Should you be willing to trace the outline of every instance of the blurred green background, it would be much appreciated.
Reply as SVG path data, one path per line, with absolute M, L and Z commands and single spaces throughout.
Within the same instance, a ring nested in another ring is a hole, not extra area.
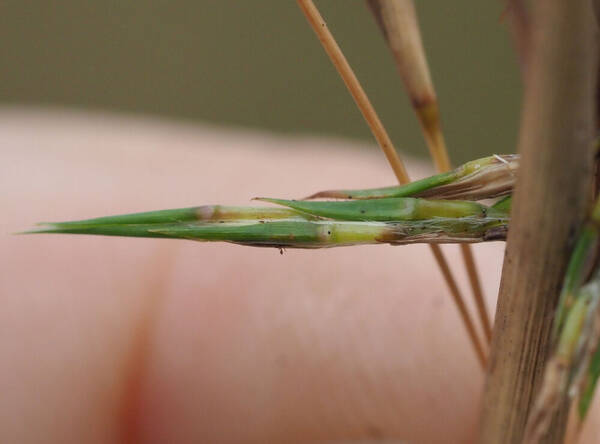
M 8 0 L 2 2 L 0 28 L 0 105 L 21 104 L 70 106 L 136 112 L 196 121 L 266 129 L 278 132 L 333 135 L 371 141 L 370 132 L 294 1 L 271 0 L 255 1 L 90 1 L 66 0 L 55 2 Z M 446 136 L 455 163 L 480 155 L 514 151 L 520 96 L 520 80 L 506 24 L 501 23 L 502 1 L 417 1 L 423 35 L 439 97 Z M 398 148 L 422 156 L 426 149 L 390 54 L 363 0 L 323 0 L 316 2 L 392 136 Z

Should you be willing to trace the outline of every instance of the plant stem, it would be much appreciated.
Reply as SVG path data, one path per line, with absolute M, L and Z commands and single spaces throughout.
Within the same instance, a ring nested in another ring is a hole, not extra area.
M 519 144 L 522 174 L 518 176 L 496 316 L 480 429 L 480 443 L 521 443 L 527 418 L 540 384 L 551 343 L 551 325 L 562 283 L 576 235 L 584 218 L 591 188 L 594 127 L 594 98 L 597 68 L 596 64 L 597 46 L 593 13 L 589 0 L 548 0 L 532 2 L 530 58 L 527 71 Z M 563 439 L 565 422 L 564 407 L 552 422 L 547 442 L 558 443 Z
M 400 183 L 406 183 L 410 181 L 404 165 L 397 153 L 389 136 L 365 92 L 344 55 L 312 0 L 298 0 L 298 4 L 321 43 L 324 49 L 337 70 L 361 112 L 379 145 L 385 154 L 388 161 Z
M 525 0 L 505 0 L 506 6 L 506 14 L 510 23 L 510 28 L 518 58 L 522 76 L 526 75 L 531 43 L 531 23 L 530 15 Z
M 368 0 L 368 4 L 372 11 L 394 55 L 398 68 L 414 109 L 419 119 L 429 151 L 438 172 L 445 172 L 451 170 L 451 165 L 442 130 L 438 103 L 436 94 L 431 77 L 421 37 L 415 8 L 413 0 Z M 491 339 L 491 324 L 472 251 L 469 245 L 461 245 L 461 251 L 469 279 L 483 331 L 488 343 Z
M 404 184 L 409 182 L 408 174 L 381 122 L 354 73 L 312 0 L 298 0 L 299 7 L 303 12 L 312 28 L 317 35 L 326 52 L 346 85 L 363 115 L 393 170 L 400 184 Z M 439 245 L 430 245 L 435 258 L 458 308 L 480 363 L 485 368 L 485 356 L 482 352 L 482 347 L 474 329 L 468 311 L 464 310 L 464 301 Z
M 484 335 L 488 343 L 491 343 L 492 331 L 492 327 L 490 318 L 485 301 L 477 268 L 475 260 L 470 246 L 466 244 L 461 244 L 460 247 L 468 277 L 472 288 L 474 299 Z
M 451 271 L 446 260 L 445 259 L 441 250 L 438 245 L 431 245 L 433 253 L 437 261 L 441 271 L 448 285 L 455 304 L 463 321 L 463 323 L 472 342 L 478 361 L 483 369 L 485 369 L 487 365 L 487 361 L 486 354 L 480 341 L 473 322 L 458 288 L 455 281 L 452 276 Z

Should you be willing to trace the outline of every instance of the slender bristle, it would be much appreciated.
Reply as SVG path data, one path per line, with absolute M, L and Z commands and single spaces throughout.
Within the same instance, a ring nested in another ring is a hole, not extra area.
M 347 86 L 358 107 L 367 121 L 379 145 L 384 153 L 400 184 L 409 183 L 409 178 L 403 163 L 395 150 L 389 137 L 364 91 L 338 45 L 326 26 L 318 10 L 311 0 L 298 0 L 299 5 L 311 26 L 319 38 L 325 50 Z M 462 299 L 454 278 L 442 253 L 437 246 L 432 246 L 433 253 L 451 292 L 456 300 Z M 478 338 L 469 330 L 470 337 L 476 350 L 481 350 Z M 485 359 L 481 353 L 477 353 L 481 364 L 485 368 Z M 463 317 L 465 324 L 469 325 L 470 320 Z M 461 311 L 461 315 L 466 314 Z
M 415 112 L 421 125 L 423 134 L 432 158 L 438 172 L 442 173 L 451 170 L 451 165 L 442 130 L 438 103 L 421 37 L 416 11 L 413 0 L 367 0 L 396 60 L 398 69 Z M 461 249 L 483 330 L 489 341 L 491 337 L 490 321 L 472 252 L 468 245 Z

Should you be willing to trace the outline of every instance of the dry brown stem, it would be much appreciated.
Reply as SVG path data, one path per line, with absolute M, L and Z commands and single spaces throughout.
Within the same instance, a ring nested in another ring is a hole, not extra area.
M 449 170 L 451 166 L 441 127 L 438 104 L 424 50 L 415 9 L 412 0 L 368 0 L 368 4 L 373 12 L 378 23 L 394 56 L 400 74 L 413 106 L 421 124 L 426 141 L 437 170 L 441 172 Z
M 496 317 L 480 430 L 480 443 L 522 443 L 527 418 L 539 386 L 550 347 L 551 325 L 564 274 L 576 234 L 585 215 L 590 190 L 593 154 L 593 136 L 595 132 L 594 103 L 598 53 L 593 12 L 589 0 L 547 0 L 533 2 L 531 25 L 531 54 L 525 82 L 525 92 L 519 144 L 521 167 L 516 188 Z M 563 408 L 553 419 L 544 442 L 561 443 L 564 435 L 565 417 Z
M 360 83 L 315 5 L 311 0 L 298 0 L 298 4 L 338 72 L 356 103 L 379 145 L 384 152 L 396 176 L 401 183 L 405 183 L 409 181 L 408 175 L 403 163 L 399 157 L 389 136 Z
M 531 24 L 530 13 L 524 0 L 506 0 L 506 9 L 505 13 L 508 18 L 511 32 L 515 46 L 522 74 L 525 77 L 530 56 L 531 36 Z

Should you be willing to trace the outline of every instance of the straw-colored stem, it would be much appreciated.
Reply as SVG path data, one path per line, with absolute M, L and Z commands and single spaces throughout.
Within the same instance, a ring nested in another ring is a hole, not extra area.
M 487 364 L 486 358 L 486 354 L 476 332 L 474 324 L 470 316 L 464 301 L 454 279 L 453 278 L 447 262 L 444 257 L 440 247 L 437 245 L 431 245 L 432 252 L 447 283 L 454 301 L 473 344 L 477 358 L 482 368 L 485 368 Z
M 400 74 L 416 114 L 422 127 L 424 136 L 432 158 L 438 171 L 443 172 L 450 170 L 451 166 L 441 127 L 438 103 L 426 58 L 414 5 L 412 0 L 368 0 L 368 4 L 373 12 L 378 23 L 394 56 Z
M 484 334 L 487 341 L 490 342 L 492 335 L 492 328 L 490 319 L 485 302 L 475 261 L 470 246 L 465 244 L 461 244 L 460 247 L 468 276 L 472 286 L 475 301 Z
M 441 126 L 439 108 L 422 41 L 415 8 L 412 0 L 368 0 L 368 4 L 372 11 L 394 55 L 402 79 L 422 128 L 425 140 L 435 165 L 438 172 L 445 172 L 452 169 Z M 474 258 L 470 246 L 466 245 L 460 248 L 462 254 L 483 330 L 488 342 L 491 340 L 491 324 L 486 305 Z
M 510 29 L 516 50 L 522 75 L 525 77 L 529 60 L 531 33 L 530 13 L 524 0 L 506 0 L 506 14 L 509 21 Z
M 401 183 L 405 183 L 409 181 L 408 175 L 403 163 L 399 157 L 388 134 L 360 83 L 315 5 L 311 0 L 298 0 L 299 5 L 330 59 L 334 65 L 356 103 L 379 145 L 384 152 L 396 176 Z
M 303 12 L 312 28 L 317 35 L 322 45 L 347 87 L 363 115 L 392 168 L 400 184 L 409 182 L 408 174 L 389 137 L 357 78 L 312 0 L 298 0 L 299 7 Z M 482 348 L 480 341 L 475 331 L 472 327 L 472 322 L 467 311 L 462 309 L 464 302 L 457 285 L 439 246 L 431 244 L 431 249 L 455 301 L 459 311 L 480 362 L 485 366 L 485 357 L 480 357 Z
M 552 343 L 552 323 L 567 265 L 574 246 L 575 237 L 585 216 L 592 184 L 593 140 L 595 131 L 594 98 L 596 87 L 598 49 L 595 20 L 589 0 L 547 0 L 532 2 L 531 57 L 528 66 L 518 147 L 521 158 L 521 170 L 528 174 L 518 174 L 501 284 L 496 313 L 490 360 L 484 396 L 479 442 L 493 444 L 522 442 L 527 418 L 541 384 L 544 366 Z M 561 443 L 564 435 L 564 403 L 552 421 L 544 442 Z

